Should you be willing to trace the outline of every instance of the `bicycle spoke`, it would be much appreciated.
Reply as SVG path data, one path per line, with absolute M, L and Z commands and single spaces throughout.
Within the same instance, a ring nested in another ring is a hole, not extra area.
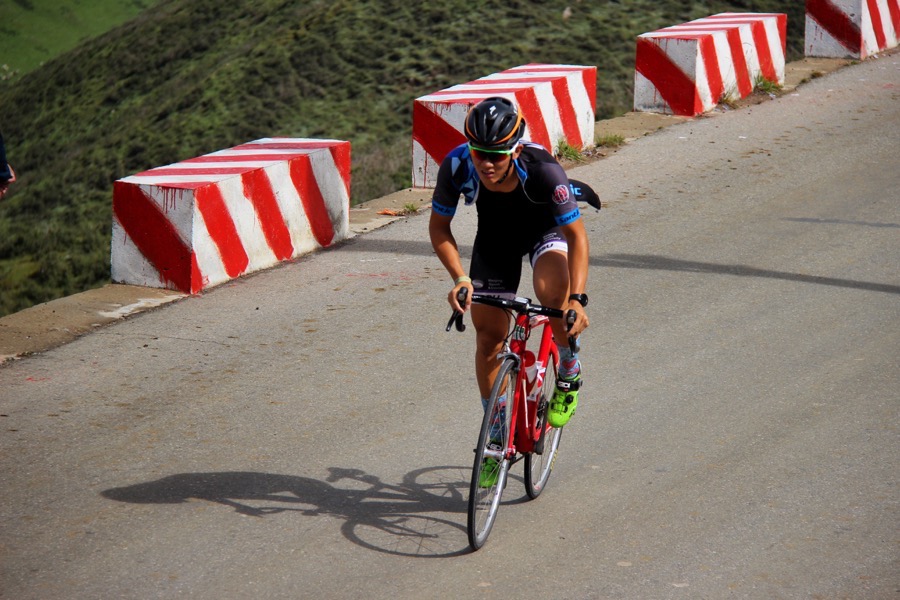
M 556 358 L 552 353 L 548 358 L 548 365 L 538 399 L 537 414 L 538 431 L 542 432 L 533 452 L 525 456 L 525 485 L 528 496 L 532 499 L 537 498 L 543 490 L 549 478 L 558 449 L 562 429 L 549 427 L 547 423 L 547 413 L 556 385 Z
M 503 490 L 505 486 L 510 462 L 505 452 L 509 445 L 511 404 L 514 399 L 517 373 L 515 360 L 507 360 L 502 364 L 494 385 L 485 413 L 475 454 L 470 491 L 468 517 L 468 529 L 470 545 L 476 550 L 482 547 L 490 533 L 497 515 Z

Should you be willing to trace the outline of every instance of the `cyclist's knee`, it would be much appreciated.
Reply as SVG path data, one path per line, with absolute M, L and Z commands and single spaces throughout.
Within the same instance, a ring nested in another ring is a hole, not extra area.
M 506 332 L 504 331 L 498 336 L 496 331 L 489 329 L 476 331 L 476 352 L 480 355 L 487 358 L 495 357 L 500 352 Z
M 568 296 L 568 282 L 564 285 L 546 286 L 540 291 L 536 291 L 536 295 L 540 304 L 551 307 L 559 308 L 563 307 L 567 304 Z
M 472 305 L 472 322 L 478 337 L 493 338 L 499 340 L 505 338 L 507 332 L 508 320 L 504 311 L 500 309 L 483 305 Z

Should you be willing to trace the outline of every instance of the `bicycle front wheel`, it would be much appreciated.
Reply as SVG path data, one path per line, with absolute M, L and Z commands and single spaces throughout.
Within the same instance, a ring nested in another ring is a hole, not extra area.
M 529 498 L 534 499 L 538 497 L 545 487 L 550 475 L 557 455 L 562 429 L 550 427 L 547 421 L 549 405 L 555 391 L 557 378 L 556 365 L 556 359 L 552 353 L 548 358 L 549 363 L 546 370 L 536 410 L 536 417 L 537 429 L 540 433 L 534 451 L 525 455 L 525 487 Z
M 511 358 L 502 363 L 494 384 L 485 412 L 475 452 L 468 506 L 468 536 L 471 547 L 475 550 L 480 549 L 487 540 L 496 518 L 511 461 L 505 454 L 509 446 L 510 426 L 509 419 L 518 378 L 517 362 Z

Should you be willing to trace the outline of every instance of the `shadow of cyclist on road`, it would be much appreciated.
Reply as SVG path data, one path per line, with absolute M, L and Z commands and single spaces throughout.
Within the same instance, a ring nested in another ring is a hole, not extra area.
M 213 502 L 232 508 L 239 514 L 260 517 L 287 512 L 310 516 L 328 515 L 346 519 L 341 531 L 346 538 L 356 544 L 378 551 L 403 555 L 433 557 L 465 553 L 465 526 L 453 520 L 436 517 L 436 513 L 464 513 L 468 470 L 462 467 L 432 467 L 408 473 L 400 484 L 388 484 L 362 470 L 331 467 L 326 482 L 308 477 L 252 472 L 216 472 L 175 474 L 153 481 L 105 490 L 100 495 L 111 500 L 141 504 L 179 504 L 194 500 Z

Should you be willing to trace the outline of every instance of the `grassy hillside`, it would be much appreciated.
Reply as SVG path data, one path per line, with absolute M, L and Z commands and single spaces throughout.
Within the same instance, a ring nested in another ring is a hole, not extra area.
M 29 72 L 49 60 L 75 47 L 78 43 L 105 32 L 134 17 L 153 4 L 155 0 L 92 0 L 88 2 L 77 0 L 0 0 L 0 78 L 12 77 Z
M 571 0 L 571 17 L 562 18 L 567 2 L 506 0 L 422 2 L 403 0 L 309 0 L 301 3 L 282 0 L 163 0 L 133 20 L 50 61 L 34 71 L 0 83 L 0 126 L 6 139 L 8 156 L 21 177 L 0 209 L 0 315 L 108 282 L 112 181 L 130 174 L 266 136 L 331 137 L 353 142 L 353 201 L 370 199 L 410 185 L 411 101 L 420 95 L 527 62 L 598 65 L 598 119 L 630 110 L 633 87 L 634 38 L 640 33 L 722 11 L 789 12 L 790 58 L 802 51 L 803 3 L 757 0 L 727 2 L 687 0 Z

